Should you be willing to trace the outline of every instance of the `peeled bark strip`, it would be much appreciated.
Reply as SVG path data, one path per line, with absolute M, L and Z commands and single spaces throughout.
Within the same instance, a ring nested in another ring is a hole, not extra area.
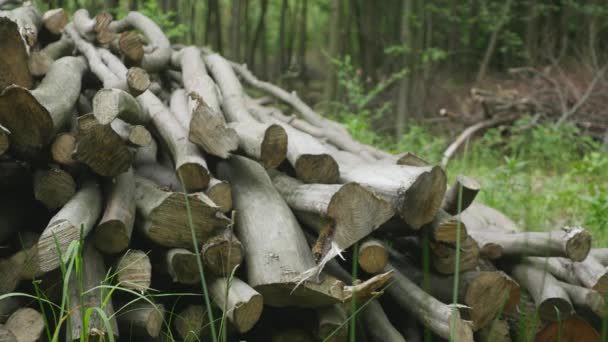
M 130 28 L 134 28 L 141 32 L 148 39 L 149 43 L 153 48 L 153 50 L 144 54 L 141 64 L 141 67 L 149 71 L 159 71 L 164 69 L 170 61 L 171 55 L 171 49 L 169 40 L 159 26 L 149 18 L 138 12 L 130 12 L 125 18 L 111 23 L 108 28 L 112 31 L 116 32 L 120 32 Z
M 401 307 L 436 334 L 445 339 L 449 339 L 453 338 L 454 341 L 473 341 L 473 333 L 469 324 L 461 319 L 458 310 L 442 303 L 425 292 L 414 283 L 399 272 L 394 272 L 394 283 L 386 289 L 388 293 Z M 385 270 L 390 271 L 395 269 L 390 265 Z
M 130 145 L 134 147 L 143 147 L 147 146 L 151 143 L 153 138 L 151 134 L 144 126 L 140 125 L 132 125 L 120 119 L 116 118 L 110 124 L 113 130 L 125 141 Z
M 524 264 L 520 264 L 513 267 L 511 273 L 515 279 L 519 282 L 521 286 L 527 290 L 534 300 L 540 316 L 543 319 L 553 321 L 565 319 L 573 313 L 573 308 L 568 295 L 555 278 L 549 273 L 531 266 Z
M 178 337 L 185 341 L 197 341 L 207 325 L 209 324 L 208 317 L 206 310 L 202 305 L 190 305 L 178 312 L 174 320 L 174 326 Z
M 430 242 L 432 255 L 431 255 L 433 267 L 440 273 L 445 274 L 452 274 L 455 272 L 456 250 L 455 245 L 438 242 Z M 460 256 L 460 264 L 459 268 L 460 272 L 468 271 L 473 269 L 477 266 L 479 259 L 479 247 L 476 241 L 469 236 L 465 240 L 461 245 Z
M 127 83 L 130 93 L 134 96 L 138 96 L 145 92 L 150 86 L 150 80 L 149 75 L 143 68 L 136 67 L 129 68 L 126 76 L 127 78 Z
M 46 145 L 50 142 L 53 135 L 68 122 L 74 105 L 78 98 L 81 89 L 81 78 L 86 68 L 86 64 L 82 58 L 76 57 L 65 57 L 55 61 L 46 76 L 35 90 L 30 91 L 18 86 L 10 86 L 5 88 L 0 98 L 0 123 L 11 132 L 11 140 L 12 150 L 18 155 L 28 157 L 35 156 Z
M 229 227 L 217 235 L 212 237 L 204 243 L 201 249 L 201 254 L 206 270 L 210 270 L 214 274 L 220 276 L 229 276 L 237 267 L 243 263 L 243 248 L 241 243 Z
M 43 76 L 48 72 L 50 67 L 54 61 L 62 57 L 68 56 L 71 54 L 74 47 L 74 43 L 71 39 L 64 35 L 58 40 L 47 45 L 39 51 L 33 51 L 30 55 L 28 63 L 30 72 L 33 76 Z
M 198 267 L 197 256 L 195 253 L 183 248 L 173 248 L 168 250 L 165 257 L 166 267 L 169 274 L 174 282 L 190 285 L 200 283 L 200 275 Z
M 2 58 L 0 58 L 0 90 L 14 84 L 28 89 L 32 87 L 32 79 L 28 67 L 28 54 L 26 48 L 19 32 L 19 28 L 16 22 L 6 17 L 0 17 L 0 51 L 2 51 Z
M 481 187 L 479 183 L 475 179 L 462 175 L 458 175 L 454 185 L 447 190 L 441 207 L 448 213 L 452 215 L 456 215 L 467 209 L 474 200 Z
M 104 311 L 109 320 L 110 327 L 116 339 L 119 335 L 118 328 L 111 299 L 104 304 L 107 294 L 110 290 L 102 288 L 94 288 L 104 284 L 106 276 L 106 268 L 101 254 L 90 244 L 85 244 L 82 258 L 82 280 L 73 272 L 69 280 L 69 307 L 67 308 L 71 313 L 69 317 L 71 330 L 66 332 L 67 336 L 67 340 L 80 340 L 83 329 L 83 325 L 84 317 L 81 316 L 81 312 L 97 307 Z M 106 338 L 110 332 L 106 327 L 98 313 L 94 309 L 87 326 L 87 331 L 84 331 L 85 340 Z M 83 293 L 79 292 L 82 287 Z
M 183 83 L 187 93 L 191 94 L 188 100 L 188 112 L 190 117 L 184 125 L 189 131 L 189 139 L 209 153 L 224 159 L 228 157 L 230 152 L 237 150 L 238 138 L 235 131 L 227 127 L 225 119 L 221 112 L 216 92 L 215 84 L 208 74 L 200 53 L 199 49 L 195 47 L 186 47 L 176 54 L 175 58 L 181 67 Z
M 52 143 L 51 148 L 51 154 L 53 161 L 61 165 L 67 166 L 71 166 L 76 165 L 77 161 L 73 159 L 72 155 L 76 148 L 76 133 L 61 133 L 56 135 Z
M 232 279 L 224 278 L 219 278 L 211 280 L 209 284 L 209 294 L 214 303 L 224 312 L 226 316 L 235 327 L 239 333 L 244 333 L 252 329 L 259 319 L 263 309 L 263 299 L 261 295 L 247 284 L 238 278 L 234 277 Z
M 372 274 L 382 273 L 388 262 L 388 253 L 383 243 L 373 238 L 368 238 L 359 247 L 358 260 L 358 264 L 364 272 Z
M 589 309 L 597 315 L 598 317 L 603 318 L 605 314 L 605 310 L 606 306 L 604 297 L 598 292 L 594 290 L 579 286 L 570 284 L 563 282 L 559 282 L 559 284 L 566 292 L 574 305 L 581 307 L 585 307 Z
M 134 335 L 144 339 L 157 338 L 160 334 L 163 325 L 165 314 L 165 307 L 161 304 L 157 304 L 153 305 L 142 300 L 142 302 L 135 303 L 128 306 L 117 316 L 118 324 L 120 331 L 122 331 L 123 335 L 132 336 Z
M 75 240 L 80 240 L 81 230 L 84 239 L 92 229 L 95 223 L 101 214 L 102 204 L 102 196 L 97 184 L 89 181 L 83 184 L 80 189 L 56 215 L 52 218 L 42 234 L 38 243 L 38 252 L 40 263 L 40 269 L 44 272 L 48 272 L 56 269 L 59 265 L 59 252 L 65 253 L 70 243 Z
M 226 228 L 231 222 L 207 196 L 202 193 L 196 193 L 188 194 L 164 191 L 151 181 L 136 176 L 136 185 L 135 198 L 138 212 L 143 216 L 141 227 L 144 234 L 153 241 L 163 246 L 191 248 L 193 243 L 191 230 L 188 221 L 188 213 L 186 205 L 186 199 L 190 206 L 193 226 L 198 243 L 202 244 L 209 238 L 214 230 Z
M 173 115 L 169 110 L 156 96 L 149 92 L 146 92 L 137 98 L 143 108 L 147 111 L 159 133 L 167 145 L 174 160 L 176 171 L 178 178 L 183 181 L 187 191 L 198 191 L 207 187 L 210 178 L 206 162 L 195 145 L 188 141 L 186 131 L 177 121 Z
M 9 150 L 10 144 L 10 132 L 5 128 L 1 125 L 0 126 L 0 156 L 1 156 Z
M 470 235 L 479 243 L 482 255 L 492 259 L 503 257 L 523 256 L 566 257 L 575 261 L 581 261 L 585 259 L 591 247 L 591 234 L 583 228 L 578 227 L 566 228 L 560 230 L 547 232 L 538 232 L 502 233 L 493 231 L 469 230 Z
M 381 305 L 377 301 L 373 300 L 368 303 L 366 303 L 360 314 L 360 318 L 362 322 L 366 327 L 366 331 L 371 340 L 378 342 L 384 341 L 401 342 L 407 342 L 401 334 L 390 322 Z
M 233 207 L 232 200 L 232 190 L 231 186 L 228 182 L 222 181 L 212 177 L 210 180 L 208 187 L 205 193 L 220 209 L 223 213 L 227 213 L 231 212 Z
M 93 113 L 100 124 L 110 124 L 115 118 L 119 118 L 131 124 L 145 124 L 151 119 L 143 110 L 141 106 L 134 97 L 127 92 L 123 90 L 112 88 L 105 88 L 99 90 L 95 95 L 93 99 Z
M 323 306 L 341 301 L 344 295 L 342 291 L 343 283 L 331 278 L 326 278 L 320 283 L 306 281 L 296 287 L 302 273 L 315 267 L 314 260 L 303 233 L 293 214 L 273 186 L 271 181 L 262 167 L 255 162 L 235 155 L 228 161 L 218 164 L 219 175 L 233 185 L 234 205 L 239 215 L 235 225 L 237 234 L 241 239 L 245 252 L 245 260 L 247 260 L 247 281 L 253 288 L 264 296 L 266 305 L 279 307 L 290 306 L 310 307 Z
M 67 12 L 62 8 L 58 8 L 54 9 L 51 9 L 45 12 L 42 17 L 42 23 L 48 32 L 53 34 L 58 35 L 62 33 L 69 20 Z
M 133 154 L 119 135 L 108 125 L 101 125 L 91 113 L 78 118 L 79 129 L 76 142 L 76 149 L 73 155 L 74 159 L 87 165 L 96 173 L 105 177 L 113 177 L 125 172 L 130 168 L 134 158 Z
M 574 315 L 573 317 L 557 322 L 551 322 L 545 325 L 535 336 L 535 341 L 540 342 L 567 341 L 571 341 L 600 342 L 601 340 L 600 335 L 594 327 L 583 319 Z
M 340 183 L 356 182 L 373 191 L 390 201 L 403 220 L 414 229 L 418 229 L 423 225 L 432 221 L 440 207 L 446 189 L 446 176 L 440 167 L 417 167 L 397 165 L 376 164 L 352 165 L 340 163 Z
M 45 324 L 44 318 L 42 316 L 37 310 L 29 308 L 22 308 L 13 313 L 7 321 L 5 327 L 13 333 L 19 342 L 34 342 L 39 341 L 42 336 L 44 330 Z
M 113 254 L 121 252 L 127 249 L 130 242 L 134 224 L 136 207 L 134 194 L 135 192 L 135 180 L 132 169 L 130 169 L 112 180 L 108 180 L 105 185 L 106 201 L 105 209 L 101 219 L 94 231 L 93 241 L 97 249 L 104 253 Z
M 116 266 L 117 282 L 121 287 L 138 291 L 143 293 L 150 288 L 151 278 L 151 263 L 147 253 L 140 250 L 128 250 L 120 259 Z
M 76 184 L 72 176 L 67 172 L 57 167 L 52 166 L 46 170 L 39 170 L 34 173 L 33 185 L 34 189 L 34 197 L 45 205 L 49 209 L 53 210 L 61 207 L 70 200 L 70 199 L 76 192 Z
M 395 214 L 391 205 L 373 193 L 355 183 L 341 185 L 309 184 L 303 184 L 297 180 L 278 172 L 270 173 L 273 184 L 291 208 L 298 213 L 312 214 L 317 222 L 321 222 L 321 218 L 329 221 L 331 232 L 325 240 L 321 241 L 321 254 L 316 256 L 320 270 L 327 261 L 371 233 Z
M 345 311 L 339 304 L 317 309 L 316 310 L 318 321 L 318 326 L 316 332 L 317 337 L 320 341 L 337 342 L 346 342 L 348 334 L 348 325 L 343 323 L 348 319 Z M 338 329 L 338 331 L 334 333 Z

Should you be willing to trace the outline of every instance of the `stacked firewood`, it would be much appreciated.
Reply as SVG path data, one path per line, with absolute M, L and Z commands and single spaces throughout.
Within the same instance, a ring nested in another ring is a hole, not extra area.
M 0 13 L 0 255 L 0 341 L 38 341 L 46 332 L 66 334 L 66 339 L 113 337 L 123 340 L 208 340 L 221 325 L 230 340 L 283 341 L 288 339 L 346 341 L 350 322 L 356 320 L 357 337 L 373 341 L 406 341 L 428 336 L 459 341 L 520 338 L 521 334 L 552 342 L 557 334 L 587 342 L 599 339 L 596 329 L 604 314 L 604 296 L 608 291 L 608 252 L 601 249 L 590 251 L 591 235 L 581 227 L 565 228 L 550 232 L 524 232 L 500 212 L 473 202 L 481 187 L 475 180 L 461 175 L 448 190 L 445 171 L 410 153 L 394 156 L 353 140 L 342 126 L 321 116 L 294 94 L 256 78 L 245 66 L 236 64 L 213 52 L 193 46 L 172 46 L 160 28 L 142 13 L 132 12 L 118 21 L 105 11 L 92 16 L 85 10 L 77 10 L 71 18 L 60 8 L 40 14 L 34 6 L 27 4 Z M 201 286 L 210 297 L 210 304 L 201 300 Z M 64 308 L 56 321 L 49 312 Z

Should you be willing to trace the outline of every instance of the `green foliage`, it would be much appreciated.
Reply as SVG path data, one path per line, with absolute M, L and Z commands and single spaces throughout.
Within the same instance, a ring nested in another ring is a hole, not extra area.
M 185 25 L 177 22 L 177 14 L 173 11 L 165 11 L 160 8 L 156 0 L 144 0 L 138 11 L 147 16 L 160 26 L 164 33 L 169 39 L 180 38 L 191 30 Z M 112 14 L 119 18 L 125 17 L 128 13 L 128 10 L 124 7 L 120 6 L 109 10 Z

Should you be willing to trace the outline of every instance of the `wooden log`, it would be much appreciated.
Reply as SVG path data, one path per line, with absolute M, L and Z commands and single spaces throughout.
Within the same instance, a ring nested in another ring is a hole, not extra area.
M 113 177 L 125 172 L 131 167 L 134 157 L 127 145 L 119 135 L 113 130 L 111 126 L 100 124 L 92 114 L 88 114 L 78 118 L 79 129 L 76 139 L 76 149 L 73 155 L 74 159 L 90 167 L 96 173 L 105 177 Z
M 10 330 L 19 342 L 35 342 L 40 340 L 44 331 L 45 325 L 45 321 L 42 315 L 37 310 L 30 308 L 21 308 L 13 313 L 7 321 L 5 327 Z
M 465 225 L 467 226 L 468 230 L 475 231 L 493 231 L 501 233 L 509 233 L 520 232 L 521 230 L 512 220 L 497 210 L 477 202 L 473 202 L 469 207 L 460 214 L 460 218 Z
M 324 263 L 372 232 L 394 215 L 394 211 L 390 204 L 358 184 L 350 183 L 342 185 L 310 184 L 303 184 L 297 180 L 278 172 L 270 172 L 273 184 L 291 208 L 297 212 L 314 215 L 313 221 L 321 222 L 322 217 L 331 228 L 331 233 L 320 241 L 320 254 L 315 256 L 320 262 L 321 268 Z M 368 213 L 362 216 L 361 212 Z
M 278 167 L 285 158 L 288 148 L 288 137 L 283 128 L 277 125 L 270 125 L 254 123 L 247 123 L 233 122 L 227 125 L 232 130 L 236 132 L 238 136 L 238 146 L 240 151 L 245 155 L 258 161 L 267 169 L 272 169 Z
M 89 42 L 93 42 L 95 39 L 95 29 L 96 23 L 95 19 L 91 18 L 87 9 L 79 9 L 74 12 L 73 19 L 73 26 L 81 36 Z
M 53 161 L 61 165 L 68 166 L 72 166 L 78 162 L 72 158 L 73 154 L 76 148 L 76 134 L 69 132 L 64 132 L 56 135 L 51 145 L 51 154 Z
M 178 178 L 182 179 L 187 191 L 197 191 L 206 188 L 209 182 L 209 173 L 206 162 L 196 146 L 188 141 L 186 131 L 177 121 L 173 115 L 169 110 L 156 96 L 149 92 L 145 92 L 137 98 L 141 105 L 149 114 L 155 127 L 168 147 L 174 160 L 175 167 Z
M 400 154 L 396 159 L 395 163 L 399 165 L 420 166 L 426 166 L 431 165 L 429 162 L 411 152 L 407 152 Z
M 24 232 L 19 234 L 19 239 L 18 244 L 22 249 L 11 256 L 0 260 L 0 294 L 5 294 L 14 292 L 21 280 L 32 280 L 42 275 L 42 273 L 39 268 L 39 263 L 36 243 L 38 242 L 39 235 L 35 233 Z
M 200 283 L 201 279 L 198 267 L 198 255 L 184 248 L 172 248 L 167 251 L 165 257 L 165 266 L 173 282 L 190 285 Z
M 21 6 L 15 8 L 9 11 L 0 11 L 0 17 L 6 17 L 17 23 L 19 32 L 22 40 L 25 45 L 28 55 L 31 49 L 37 43 L 39 27 L 41 26 L 41 19 L 38 11 L 36 7 L 33 3 L 29 2 Z
M 40 169 L 35 172 L 33 178 L 34 197 L 39 201 L 45 205 L 45 207 L 52 210 L 60 208 L 69 201 L 72 196 L 76 193 L 76 184 L 72 176 L 67 172 L 56 166 L 50 166 L 50 169 Z
M 587 257 L 586 259 L 580 262 L 573 262 L 572 268 L 576 276 L 580 282 L 582 284 L 586 287 L 594 290 L 598 292 L 603 296 L 608 295 L 608 270 L 596 259 L 592 257 Z M 569 263 L 570 261 L 566 260 L 562 260 L 563 263 Z
M 0 125 L 0 156 L 1 156 L 9 150 L 10 144 L 10 133 L 7 129 Z
M 62 8 L 58 8 L 54 9 L 51 9 L 45 12 L 42 17 L 42 23 L 45 29 L 52 34 L 57 35 L 62 33 L 69 20 L 67 12 Z
M 481 341 L 506 342 L 512 342 L 510 334 L 509 325 L 504 319 L 498 319 L 478 331 L 476 337 Z
M 370 339 L 377 342 L 384 341 L 405 342 L 406 340 L 401 334 L 390 322 L 386 314 L 379 303 L 375 300 L 365 304 L 365 307 L 362 309 L 360 317 L 362 322 L 366 327 L 366 331 Z
M 124 336 L 136 336 L 145 339 L 153 339 L 159 337 L 163 325 L 165 313 L 164 305 L 160 304 L 151 304 L 147 302 L 136 302 L 138 303 L 131 304 L 124 308 L 124 312 L 123 312 L 117 316 L 118 324 L 120 330 Z
M 86 237 L 93 228 L 95 223 L 101 214 L 102 204 L 101 193 L 96 183 L 89 181 L 84 183 L 78 191 L 58 213 L 52 217 L 49 223 L 43 232 L 38 243 L 38 252 L 40 263 L 40 269 L 44 272 L 49 272 L 59 267 L 60 253 L 65 253 L 69 245 L 72 241 Z
M 28 55 L 26 47 L 20 35 L 18 24 L 10 18 L 4 17 L 0 17 L 0 48 L 3 52 L 2 58 L 0 58 L 0 89 L 3 89 L 13 84 L 29 89 L 33 86 L 33 81 L 28 69 Z
M 538 311 L 541 318 L 546 320 L 555 321 L 564 319 L 573 314 L 573 308 L 568 295 L 555 278 L 549 273 L 526 264 L 519 264 L 513 267 L 511 273 L 521 286 L 526 289 L 533 298 Z
M 157 162 L 158 146 L 155 139 L 153 138 L 150 144 L 146 146 L 138 148 L 135 154 L 134 161 L 134 165 L 138 168 L 150 164 L 156 164 Z M 170 172 L 174 173 L 171 169 Z
M 45 75 L 54 61 L 62 57 L 69 56 L 74 48 L 74 43 L 70 38 L 64 35 L 58 40 L 47 45 L 43 49 L 32 51 L 28 62 L 30 73 L 34 76 L 40 77 Z
M 451 244 L 455 244 L 459 239 L 462 244 L 467 240 L 468 235 L 466 225 L 457 217 L 453 216 L 442 209 L 440 209 L 433 220 L 422 228 L 429 231 L 430 237 L 436 242 Z
M 151 262 L 146 252 L 139 250 L 128 250 L 119 260 L 116 266 L 116 274 L 117 282 L 121 287 L 134 290 L 142 293 L 146 291 L 150 288 L 151 280 Z
M 441 274 L 453 274 L 455 271 L 456 253 L 460 253 L 460 264 L 459 268 L 460 272 L 468 271 L 473 269 L 477 266 L 479 259 L 479 248 L 475 240 L 469 236 L 461 245 L 461 250 L 457 251 L 454 245 L 430 241 L 431 253 L 431 259 L 434 269 Z
M 187 307 L 178 312 L 174 320 L 174 327 L 178 337 L 185 341 L 196 341 L 200 340 L 200 336 L 203 334 L 204 330 L 209 323 L 208 316 L 205 308 L 200 305 L 188 305 Z
M 118 175 L 115 179 L 109 180 L 104 184 L 106 196 L 106 203 L 104 212 L 102 217 L 94 230 L 93 241 L 97 249 L 106 254 L 114 254 L 119 253 L 127 249 L 130 243 L 132 233 L 135 220 L 135 216 L 136 206 L 134 197 L 135 189 L 135 180 L 133 172 L 130 168 L 128 171 Z
M 5 88 L 0 98 L 0 123 L 11 132 L 11 149 L 17 156 L 32 157 L 39 153 L 43 147 L 50 143 L 52 136 L 67 123 L 80 93 L 81 78 L 87 66 L 83 58 L 76 57 L 64 57 L 54 62 L 49 71 L 37 88 L 31 91 L 19 86 L 10 86 Z
M 93 99 L 93 113 L 100 124 L 110 124 L 115 118 L 119 118 L 131 124 L 146 124 L 150 119 L 148 113 L 144 112 L 141 106 L 134 97 L 127 92 L 126 91 L 114 88 L 107 88 L 98 90 Z
M 549 272 L 555 277 L 562 280 L 574 285 L 581 285 L 574 271 L 574 264 L 563 258 L 552 258 L 530 257 L 522 258 L 522 262 L 528 264 L 532 266 Z
M 458 175 L 454 184 L 447 190 L 441 207 L 448 213 L 452 215 L 456 215 L 467 209 L 474 200 L 481 187 L 479 183 L 473 178 L 462 175 Z
M 209 293 L 212 300 L 224 313 L 240 334 L 250 331 L 258 321 L 261 315 L 263 308 L 263 300 L 262 295 L 257 292 L 246 283 L 238 278 L 234 277 L 230 279 L 226 278 L 220 278 L 212 279 L 209 283 Z
M 588 308 L 589 309 L 600 318 L 603 318 L 605 314 L 605 300 L 603 296 L 597 291 L 580 286 L 567 283 L 559 281 L 559 284 L 566 292 L 574 305 L 580 307 Z
M 0 341 L 3 342 L 18 342 L 17 338 L 15 336 L 5 325 L 1 324 L 0 325 Z
M 344 323 L 348 320 L 345 310 L 339 305 L 334 305 L 316 309 L 318 325 L 316 332 L 317 338 L 322 341 L 335 342 L 346 342 L 348 335 L 348 325 Z
M 590 250 L 589 256 L 593 257 L 603 265 L 608 267 L 608 248 L 594 248 Z
M 201 256 L 205 265 L 205 269 L 210 271 L 214 274 L 220 276 L 230 276 L 237 267 L 243 263 L 243 248 L 241 243 L 229 227 L 228 228 L 207 240 L 202 246 L 201 251 Z
M 127 83 L 129 91 L 132 95 L 136 97 L 140 95 L 146 91 L 150 86 L 150 80 L 149 75 L 144 69 L 137 67 L 130 67 L 127 72 Z
M 238 143 L 238 137 L 235 131 L 227 126 L 226 121 L 220 110 L 220 105 L 217 96 L 215 84 L 208 74 L 204 63 L 198 48 L 192 46 L 185 48 L 174 54 L 172 60 L 182 68 L 182 79 L 185 90 L 190 96 L 188 100 L 188 115 L 181 122 L 189 132 L 189 139 L 208 153 L 223 158 L 227 158 L 230 152 L 236 150 Z
M 193 246 L 192 233 L 188 216 L 191 216 L 195 236 L 199 244 L 204 243 L 216 229 L 225 229 L 231 222 L 207 196 L 202 193 L 185 194 L 166 191 L 159 188 L 155 183 L 140 177 L 136 177 L 136 185 L 135 198 L 138 211 L 144 220 L 140 223 L 140 227 L 145 235 L 157 244 L 168 247 L 182 247 L 189 248 Z M 186 201 L 188 201 L 191 211 L 187 210 Z
M 470 234 L 480 245 L 480 251 L 482 255 L 492 259 L 503 257 L 526 256 L 541 256 L 548 257 L 557 256 L 566 257 L 576 261 L 581 261 L 585 259 L 591 247 L 591 233 L 580 227 L 565 227 L 560 230 L 545 232 L 537 232 L 501 233 L 493 231 L 486 231 L 470 230 Z
M 371 274 L 382 273 L 388 262 L 388 254 L 382 242 L 372 238 L 368 238 L 362 242 L 358 249 L 358 254 L 357 258 L 359 267 L 364 271 Z
M 155 160 L 152 162 L 146 162 L 137 166 L 136 171 L 136 175 L 150 180 L 159 186 L 166 191 L 183 192 L 183 185 L 180 183 L 172 169 L 169 168 L 164 165 L 162 165 Z
M 473 341 L 473 334 L 470 324 L 460 318 L 459 312 L 456 308 L 452 308 L 440 302 L 436 299 L 425 292 L 413 282 L 399 272 L 395 272 L 393 285 L 388 287 L 386 291 L 399 305 L 403 309 L 425 326 L 439 336 L 445 339 L 452 339 L 455 341 Z M 389 271 L 394 269 L 390 263 L 385 270 Z
M 141 13 L 132 11 L 127 14 L 127 16 L 120 20 L 112 22 L 108 27 L 109 31 L 120 32 L 127 30 L 125 29 L 134 28 L 141 32 L 147 39 L 150 45 L 155 48 L 150 51 L 145 53 L 141 62 L 141 67 L 148 71 L 159 71 L 164 69 L 170 61 L 172 50 L 171 52 L 170 42 L 160 27 L 152 20 Z
M 144 147 L 151 144 L 153 138 L 151 134 L 144 126 L 140 125 L 132 125 L 120 119 L 116 118 L 110 124 L 113 130 L 126 142 L 133 147 Z
M 211 177 L 207 190 L 205 192 L 208 197 L 217 205 L 223 213 L 227 213 L 231 212 L 233 207 L 232 200 L 232 189 L 229 183 L 224 181 L 219 180 L 215 178 Z
M 5 324 L 11 314 L 23 306 L 22 302 L 18 296 L 8 296 L 0 300 L 0 324 Z
M 548 322 L 535 336 L 535 341 L 540 342 L 565 341 L 596 342 L 601 341 L 598 331 L 591 325 L 580 317 L 574 316 L 558 322 Z
M 240 213 L 235 226 L 237 235 L 241 238 L 248 266 L 247 271 L 248 283 L 257 291 L 264 296 L 266 305 L 278 307 L 291 306 L 308 307 L 323 306 L 340 302 L 348 295 L 344 289 L 344 284 L 330 277 L 324 278 L 319 284 L 312 281 L 302 281 L 302 273 L 315 268 L 313 257 L 302 231 L 289 208 L 280 195 L 274 188 L 271 181 L 261 165 L 244 157 L 234 156 L 228 161 L 218 164 L 218 175 L 232 183 L 235 209 Z M 265 214 L 272 211 L 272 220 Z
M 80 340 L 83 335 L 86 340 L 93 339 L 107 339 L 109 334 L 113 334 L 116 339 L 119 335 L 118 328 L 111 299 L 106 301 L 106 297 L 109 290 L 96 288 L 104 283 L 106 276 L 106 268 L 101 254 L 90 244 L 85 244 L 82 257 L 82 268 L 80 276 L 74 271 L 69 279 L 68 291 L 69 293 L 69 304 L 68 309 L 71 313 L 69 317 L 70 324 L 68 326 L 71 330 L 66 332 L 66 338 L 68 341 L 75 340 Z M 99 314 L 94 308 L 99 308 L 104 311 L 109 321 L 109 327 L 107 327 Z M 91 315 L 85 330 L 83 323 L 85 319 L 82 315 L 86 315 L 88 310 L 92 311 Z

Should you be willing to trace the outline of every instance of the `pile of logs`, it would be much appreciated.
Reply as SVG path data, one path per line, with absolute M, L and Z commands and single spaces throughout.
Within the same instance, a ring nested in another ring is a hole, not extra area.
M 217 53 L 196 47 L 172 45 L 156 23 L 136 11 L 119 20 L 104 11 L 92 17 L 86 10 L 77 10 L 70 19 L 63 9 L 52 9 L 41 15 L 34 6 L 27 4 L 0 13 L 0 341 L 36 341 L 64 333 L 66 340 L 96 338 L 130 340 L 208 340 L 222 333 L 229 340 L 268 341 L 346 341 L 353 321 L 358 339 L 369 341 L 416 341 L 427 335 L 457 341 L 521 339 L 596 341 L 604 313 L 604 297 L 608 292 L 608 249 L 591 250 L 591 234 L 576 226 L 548 232 L 525 232 L 497 210 L 473 202 L 481 186 L 473 179 L 460 175 L 448 190 L 445 172 L 409 152 L 395 156 L 354 141 L 342 126 L 321 116 L 294 94 L 256 78 L 245 66 L 230 62 Z

